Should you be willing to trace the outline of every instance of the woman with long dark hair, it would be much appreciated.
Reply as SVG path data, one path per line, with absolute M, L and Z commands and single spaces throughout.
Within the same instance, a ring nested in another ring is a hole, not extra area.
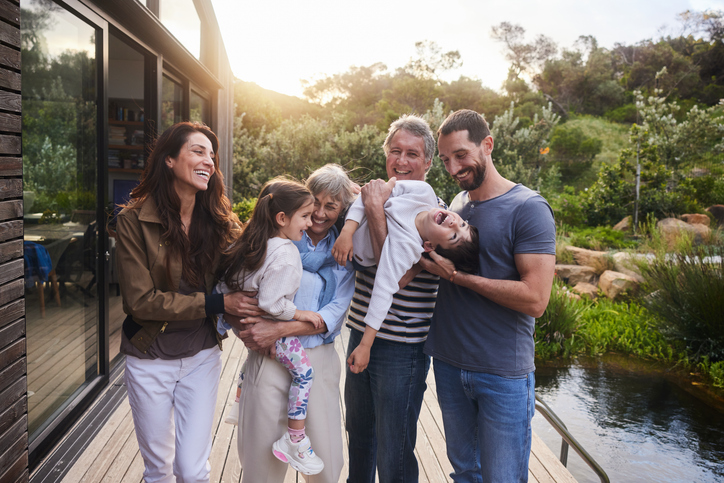
M 126 356 L 125 378 L 139 446 L 145 465 L 144 478 L 147 483 L 155 482 L 208 481 L 210 469 L 208 462 L 212 442 L 211 430 L 221 367 L 220 351 L 221 339 L 216 329 L 214 314 L 226 312 L 242 317 L 261 314 L 242 293 L 211 294 L 220 253 L 233 242 L 238 233 L 236 218 L 224 193 L 223 177 L 218 170 L 218 138 L 207 126 L 187 122 L 173 125 L 159 137 L 147 161 L 140 183 L 131 193 L 131 200 L 118 216 L 116 229 L 119 278 L 126 318 L 122 330 L 121 350 Z

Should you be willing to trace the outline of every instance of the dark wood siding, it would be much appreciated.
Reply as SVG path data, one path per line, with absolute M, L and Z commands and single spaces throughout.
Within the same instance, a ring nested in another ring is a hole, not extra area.
M 27 377 L 25 306 L 24 300 L 22 174 L 21 141 L 21 95 L 20 24 L 20 10 L 18 2 L 0 0 L 0 482 L 27 482 L 29 477 L 28 460 Z

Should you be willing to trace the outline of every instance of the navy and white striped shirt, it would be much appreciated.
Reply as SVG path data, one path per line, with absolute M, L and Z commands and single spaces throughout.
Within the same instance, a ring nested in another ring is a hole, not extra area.
M 405 343 L 420 343 L 426 340 L 430 327 L 430 323 L 436 300 L 439 282 L 438 276 L 422 271 L 405 287 L 393 295 L 392 305 L 376 337 L 387 340 Z M 355 289 L 348 315 L 347 326 L 358 331 L 364 331 L 365 326 L 364 322 L 376 273 L 376 267 L 372 267 L 356 273 Z

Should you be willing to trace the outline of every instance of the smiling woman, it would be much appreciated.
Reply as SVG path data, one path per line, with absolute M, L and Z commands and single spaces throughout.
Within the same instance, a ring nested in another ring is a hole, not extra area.
M 208 458 L 211 447 L 211 429 L 221 366 L 220 353 L 221 342 L 213 315 L 229 310 L 241 316 L 257 314 L 253 309 L 247 312 L 237 309 L 241 294 L 211 294 L 219 253 L 233 242 L 234 219 L 214 154 L 218 151 L 218 138 L 208 127 L 195 123 L 178 123 L 167 129 L 159 138 L 149 157 L 139 185 L 131 192 L 131 200 L 117 216 L 117 245 L 119 280 L 126 318 L 123 324 L 120 352 L 126 355 L 125 379 L 139 446 L 145 464 L 144 479 L 148 481 L 166 480 L 174 475 L 181 480 L 208 481 L 209 471 Z

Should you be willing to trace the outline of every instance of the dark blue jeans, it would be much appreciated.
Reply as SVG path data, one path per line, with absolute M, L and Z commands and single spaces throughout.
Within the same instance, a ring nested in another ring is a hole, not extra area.
M 377 468 L 380 483 L 405 483 L 418 481 L 419 469 L 414 453 L 419 415 L 426 385 L 425 380 L 430 366 L 429 357 L 422 352 L 424 343 L 410 344 L 391 342 L 377 338 L 372 346 L 369 364 L 366 370 L 359 374 L 353 374 L 347 366 L 345 390 L 346 424 L 349 440 L 349 470 L 348 483 L 374 483 Z M 361 332 L 351 328 L 347 357 L 357 346 L 363 337 Z
M 443 419 L 448 457 L 455 471 L 450 475 L 455 482 L 474 483 L 507 483 L 528 481 L 528 466 L 531 447 L 531 422 L 535 407 L 534 384 L 534 373 L 508 377 L 464 370 L 434 359 L 434 370 L 437 392 Z

